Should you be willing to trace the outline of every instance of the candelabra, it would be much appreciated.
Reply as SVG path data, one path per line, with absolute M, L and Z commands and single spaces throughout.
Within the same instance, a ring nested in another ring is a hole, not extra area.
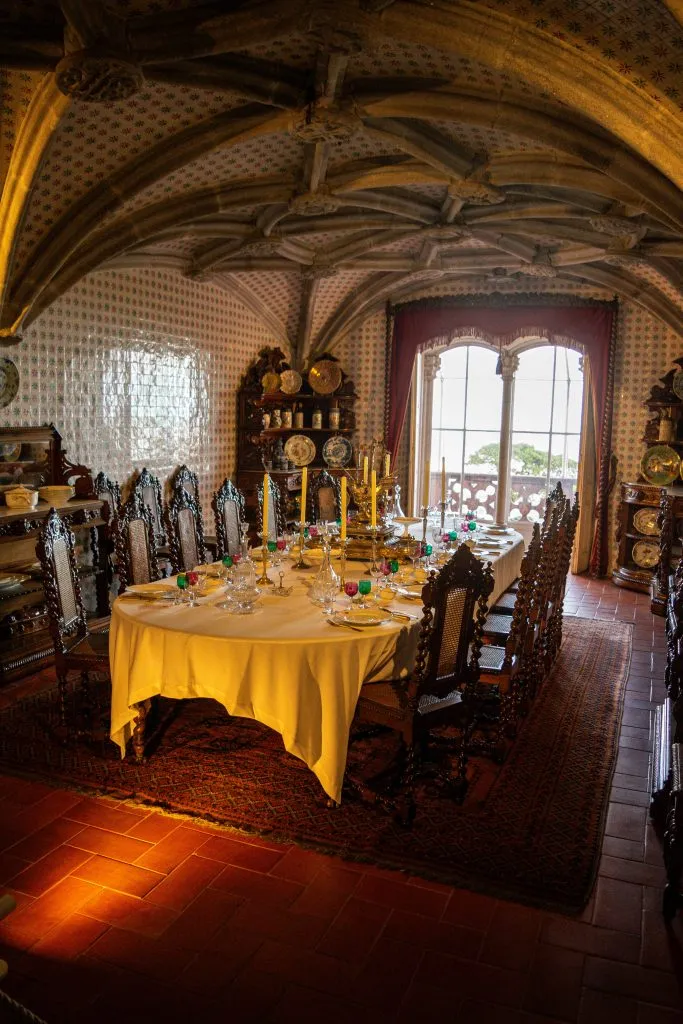
M 442 500 L 439 504 L 440 514 L 440 524 L 441 532 L 443 535 L 445 528 L 445 517 L 447 502 Z
M 345 578 L 346 566 L 346 549 L 349 539 L 345 538 L 340 541 L 340 591 L 343 592 L 346 580 Z
M 267 533 L 258 534 L 262 540 L 262 571 L 261 576 L 257 579 L 256 584 L 258 586 L 270 586 L 274 585 L 272 580 L 267 576 L 267 563 L 268 551 L 267 547 L 268 537 Z
M 293 568 L 302 570 L 310 568 L 310 563 L 306 562 L 304 557 L 305 545 L 305 536 L 306 524 L 302 523 L 301 522 L 299 530 L 299 556 L 296 562 L 294 563 Z

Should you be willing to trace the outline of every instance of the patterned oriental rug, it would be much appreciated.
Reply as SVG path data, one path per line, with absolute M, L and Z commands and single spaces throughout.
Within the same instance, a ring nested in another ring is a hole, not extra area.
M 613 772 L 631 648 L 631 625 L 574 618 L 565 620 L 563 648 L 553 673 L 537 697 L 502 768 L 480 757 L 470 760 L 470 789 L 462 807 L 424 786 L 419 789 L 417 815 L 411 832 L 398 827 L 388 815 L 349 796 L 337 810 L 326 809 L 316 777 L 298 759 L 284 752 L 279 735 L 253 721 L 228 717 L 223 708 L 209 700 L 166 702 L 166 715 L 147 764 L 137 765 L 131 757 L 121 761 L 112 743 L 62 745 L 57 734 L 56 692 L 53 688 L 20 701 L 0 714 L 0 763 L 6 771 L 33 775 L 52 783 L 128 798 L 351 859 L 367 861 L 452 884 L 555 909 L 577 912 L 586 903 L 594 882 Z M 352 744 L 350 758 L 372 757 L 369 745 L 389 741 L 381 738 Z M 98 680 L 98 698 L 106 706 L 108 680 Z

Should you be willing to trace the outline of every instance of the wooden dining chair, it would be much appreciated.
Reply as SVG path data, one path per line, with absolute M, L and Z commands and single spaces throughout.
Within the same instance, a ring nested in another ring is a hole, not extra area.
M 231 556 L 241 551 L 241 525 L 245 520 L 245 500 L 242 494 L 230 479 L 226 478 L 219 489 L 215 493 L 212 500 L 215 521 L 217 548 L 217 558 L 221 559 L 227 555 Z
M 478 559 L 463 544 L 438 574 L 432 575 L 422 591 L 423 613 L 415 665 L 408 678 L 366 683 L 362 686 L 356 710 L 355 723 L 385 726 L 399 733 L 402 741 L 403 768 L 400 776 L 398 799 L 381 795 L 370 780 L 354 779 L 350 773 L 347 780 L 361 796 L 396 812 L 400 822 L 409 825 L 415 814 L 414 786 L 417 775 L 425 768 L 425 755 L 431 730 L 443 726 L 458 726 L 461 732 L 456 748 L 457 770 L 438 774 L 446 793 L 461 802 L 467 789 L 468 744 L 476 722 L 476 689 L 479 676 L 479 661 L 487 600 L 493 587 L 492 570 Z
M 104 472 L 100 472 L 96 477 L 94 483 L 94 488 L 97 499 L 103 502 L 102 516 L 108 525 L 119 512 L 121 501 L 121 493 L 119 484 L 108 477 Z
M 559 526 L 555 569 L 545 623 L 545 648 L 546 672 L 550 669 L 556 658 L 561 647 L 564 603 L 567 580 L 580 509 L 578 493 L 576 494 L 572 505 L 567 498 Z
M 202 525 L 195 502 L 185 490 L 179 490 L 172 498 L 166 510 L 171 562 L 173 573 L 193 570 L 196 566 L 205 562 L 206 558 Z
M 133 492 L 122 507 L 113 524 L 116 547 L 120 586 L 119 593 L 123 593 L 128 586 L 146 583 L 158 580 L 161 576 L 158 563 L 152 515 L 150 510 L 137 493 Z
M 309 483 L 309 500 L 310 518 L 312 523 L 329 522 L 335 522 L 340 518 L 341 512 L 340 490 L 338 480 L 325 470 L 321 470 L 317 474 L 313 475 Z
M 278 484 L 269 475 L 269 509 L 268 536 L 273 539 L 285 532 L 286 525 L 284 511 L 282 493 Z M 257 519 L 258 533 L 262 534 L 264 530 L 262 518 L 263 500 L 263 482 L 257 486 Z
M 211 552 L 212 558 L 217 558 L 217 540 L 215 536 L 207 535 L 199 492 L 199 482 L 197 474 L 184 464 L 174 471 L 169 481 L 170 496 L 171 498 L 181 490 L 186 492 L 195 502 L 204 540 L 204 547 Z
M 168 541 L 164 519 L 164 507 L 159 479 L 149 472 L 147 468 L 143 468 L 133 481 L 132 492 L 138 495 L 151 511 L 157 550 L 167 545 Z
M 88 709 L 88 684 L 90 671 L 109 671 L 108 644 L 108 620 L 100 620 L 104 628 L 100 631 L 92 632 L 88 629 L 74 554 L 74 535 L 53 507 L 40 532 L 36 547 L 36 553 L 41 564 L 44 589 L 49 621 L 55 652 L 55 664 L 59 695 L 61 723 L 66 724 L 66 704 L 67 675 L 72 669 L 81 673 L 81 686 L 84 708 Z

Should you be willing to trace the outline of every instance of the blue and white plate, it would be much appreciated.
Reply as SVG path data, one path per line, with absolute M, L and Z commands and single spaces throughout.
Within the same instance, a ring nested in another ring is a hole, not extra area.
M 349 439 L 342 435 L 334 435 L 325 442 L 322 451 L 323 457 L 327 465 L 333 468 L 342 468 L 350 463 L 353 453 L 353 448 Z

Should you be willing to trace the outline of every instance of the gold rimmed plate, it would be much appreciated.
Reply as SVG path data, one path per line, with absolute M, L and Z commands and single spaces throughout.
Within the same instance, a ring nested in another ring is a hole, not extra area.
M 645 569 L 652 569 L 658 564 L 660 554 L 659 543 L 649 540 L 642 540 L 634 543 L 632 550 L 632 558 L 636 565 Z
M 660 531 L 657 522 L 658 509 L 654 508 L 642 508 L 635 513 L 633 519 L 633 524 L 638 532 L 647 536 L 658 536 Z
M 342 380 L 342 372 L 338 364 L 330 360 L 318 360 L 311 368 L 308 374 L 308 381 L 313 391 L 318 394 L 323 395 L 328 395 L 332 394 L 340 387 Z
M 296 434 L 291 436 L 286 442 L 284 446 L 284 451 L 287 458 L 297 466 L 303 467 L 308 465 L 315 459 L 316 453 L 316 447 L 311 438 L 305 435 Z
M 280 389 L 284 394 L 291 395 L 297 394 L 301 389 L 303 382 L 301 374 L 297 371 L 292 369 L 284 370 L 280 375 Z
M 261 378 L 261 383 L 264 393 L 271 394 L 278 392 L 280 389 L 280 385 L 281 381 L 280 374 L 273 372 L 268 372 Z
M 681 468 L 681 461 L 675 450 L 667 445 L 656 445 L 646 451 L 641 462 L 641 471 L 646 480 L 650 483 L 657 486 L 668 486 L 678 476 Z

